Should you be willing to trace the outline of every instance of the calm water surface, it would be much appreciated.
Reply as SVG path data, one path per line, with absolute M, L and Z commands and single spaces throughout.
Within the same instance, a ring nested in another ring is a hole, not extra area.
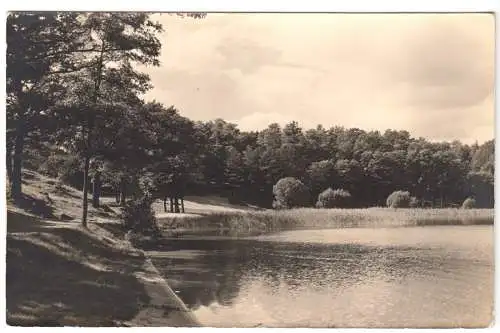
M 242 239 L 200 238 L 170 240 L 154 253 L 154 262 L 167 279 L 171 286 L 204 326 L 231 327 L 408 327 L 464 327 L 487 326 L 492 319 L 493 303 L 493 226 L 427 226 L 402 228 L 305 230 L 290 231 Z

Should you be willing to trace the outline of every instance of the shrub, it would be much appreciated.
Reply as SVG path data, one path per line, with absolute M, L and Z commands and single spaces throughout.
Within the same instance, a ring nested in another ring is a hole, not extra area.
M 419 202 L 417 198 L 413 196 L 410 198 L 409 207 L 412 208 L 417 208 L 419 204 Z
M 295 178 L 291 177 L 287 177 L 279 180 L 273 187 L 273 193 L 275 199 L 273 203 L 273 208 L 278 209 L 285 209 L 297 207 L 304 207 L 308 205 L 309 201 L 309 192 L 307 187 L 299 180 Z
M 64 183 L 80 189 L 83 184 L 83 171 L 81 159 L 77 155 L 63 154 L 57 154 L 53 153 L 42 163 L 41 163 L 38 169 L 39 172 L 50 177 L 57 177 Z
M 388 207 L 393 208 L 408 208 L 410 205 L 410 193 L 407 191 L 394 191 L 393 193 L 388 196 L 386 203 Z
M 316 207 L 321 208 L 332 208 L 336 207 L 341 208 L 345 208 L 349 207 L 350 202 L 351 198 L 351 194 L 347 191 L 342 189 L 331 190 L 333 189 L 329 188 L 319 194 L 317 204 L 316 202 Z
M 152 196 L 156 189 L 154 179 L 152 174 L 150 172 L 139 177 L 134 181 L 133 180 L 134 186 L 133 192 L 138 193 L 142 195 L 148 196 Z
M 474 198 L 466 198 L 462 205 L 462 209 L 471 209 L 475 208 L 476 204 L 476 202 Z
M 74 155 L 68 155 L 64 161 L 61 168 L 58 173 L 59 179 L 63 182 L 76 188 L 82 189 L 83 184 L 83 175 L 84 177 L 82 162 L 78 156 Z
M 138 199 L 129 201 L 122 210 L 122 218 L 125 229 L 134 233 L 138 233 L 144 235 L 155 235 L 159 234 L 159 230 L 154 211 L 151 206 L 153 202 L 152 196 L 144 195 Z
M 38 171 L 43 174 L 47 176 L 52 177 L 54 178 L 58 176 L 58 174 L 63 166 L 66 156 L 64 156 L 60 154 L 50 154 L 47 159 L 42 162 L 38 168 Z

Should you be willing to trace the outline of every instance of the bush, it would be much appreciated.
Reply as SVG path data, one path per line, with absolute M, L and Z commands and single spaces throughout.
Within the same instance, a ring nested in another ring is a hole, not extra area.
M 419 202 L 417 198 L 413 196 L 410 198 L 409 207 L 412 208 L 417 208 L 419 206 Z
M 475 208 L 476 204 L 476 202 L 474 198 L 466 198 L 462 205 L 462 209 L 471 209 Z
M 144 195 L 140 199 L 128 201 L 122 211 L 122 218 L 125 229 L 129 231 L 143 235 L 155 235 L 159 234 L 159 230 L 154 211 L 151 206 L 153 202 L 152 196 Z
M 309 191 L 307 187 L 299 180 L 295 178 L 291 177 L 287 177 L 279 180 L 273 187 L 274 200 L 273 204 L 273 208 L 278 209 L 285 209 L 297 207 L 304 207 L 308 205 L 309 201 Z
M 333 189 L 329 188 L 319 194 L 317 204 L 316 202 L 316 207 L 321 208 L 332 208 L 336 207 L 341 208 L 346 208 L 350 206 L 351 195 L 348 191 L 341 189 L 331 190 Z
M 387 206 L 387 207 L 394 208 L 406 208 L 410 207 L 410 203 L 411 199 L 410 194 L 408 191 L 394 191 L 393 193 L 389 195 L 386 202 Z
M 58 174 L 63 166 L 66 156 L 64 156 L 60 154 L 52 154 L 43 162 L 42 162 L 38 168 L 38 170 L 40 173 L 50 177 L 54 178 L 58 176 Z
M 64 183 L 76 188 L 81 189 L 83 185 L 83 177 L 84 177 L 82 161 L 78 156 L 74 155 L 68 155 L 65 159 L 60 170 L 59 169 L 58 175 L 59 179 Z
M 39 166 L 38 171 L 43 174 L 53 178 L 57 177 L 64 183 L 80 189 L 83 184 L 83 168 L 81 159 L 77 155 L 63 154 L 56 154 L 52 154 Z

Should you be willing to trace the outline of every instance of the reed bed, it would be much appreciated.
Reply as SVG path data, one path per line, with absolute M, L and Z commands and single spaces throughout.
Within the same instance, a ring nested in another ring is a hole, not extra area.
M 396 227 L 430 225 L 492 225 L 494 221 L 494 209 L 472 209 L 468 210 L 451 208 L 443 209 L 402 209 L 380 208 L 354 209 L 325 209 L 301 208 L 288 210 L 274 210 L 239 212 L 216 212 L 195 216 L 171 217 L 159 219 L 160 224 L 164 230 L 226 230 L 233 235 L 241 233 L 266 232 L 294 229 L 339 228 L 366 227 Z

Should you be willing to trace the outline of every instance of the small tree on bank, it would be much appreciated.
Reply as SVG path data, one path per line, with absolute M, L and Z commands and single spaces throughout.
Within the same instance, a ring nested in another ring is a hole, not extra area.
M 316 207 L 321 208 L 345 208 L 349 207 L 351 199 L 351 194 L 347 191 L 343 189 L 338 189 L 334 190 L 330 188 L 326 189 L 326 190 L 319 194 L 317 204 L 316 202 Z
M 406 208 L 410 207 L 410 203 L 411 199 L 410 193 L 407 191 L 394 191 L 393 193 L 389 195 L 386 202 L 387 206 L 387 207 L 394 208 Z
M 286 209 L 298 207 L 303 207 L 308 205 L 309 199 L 309 191 L 307 187 L 299 180 L 295 178 L 291 177 L 287 177 L 279 180 L 273 187 L 274 200 L 273 204 L 273 208 L 278 209 Z
M 151 178 L 148 174 L 139 179 L 140 192 L 141 192 L 138 198 L 128 201 L 122 209 L 122 214 L 123 224 L 126 230 L 135 233 L 143 235 L 152 236 L 158 235 L 159 231 L 155 214 L 152 206 L 154 199 L 152 192 L 153 187 Z

